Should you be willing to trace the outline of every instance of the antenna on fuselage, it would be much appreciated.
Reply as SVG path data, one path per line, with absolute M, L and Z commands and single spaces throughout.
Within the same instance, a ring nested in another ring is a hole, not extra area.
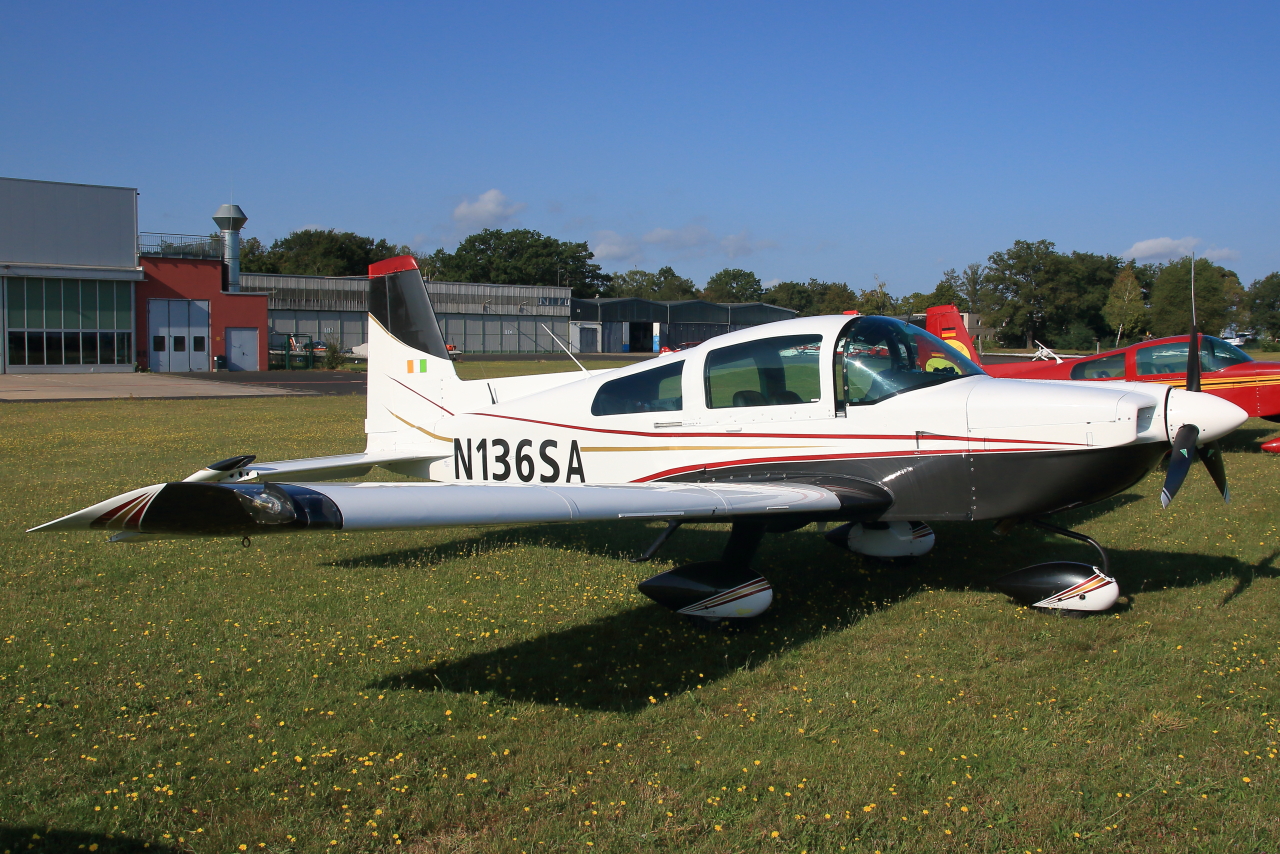
M 590 373 L 573 355 L 569 348 L 553 333 L 549 330 L 545 324 L 539 324 L 565 351 L 580 369 L 584 372 Z

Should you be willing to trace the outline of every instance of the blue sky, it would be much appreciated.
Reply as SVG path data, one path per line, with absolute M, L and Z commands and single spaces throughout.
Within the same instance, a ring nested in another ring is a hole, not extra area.
M 588 240 L 606 271 L 669 265 L 700 283 L 726 265 L 754 270 L 763 280 L 820 278 L 871 288 L 877 275 L 897 294 L 931 289 L 945 269 L 981 260 L 1018 239 L 1055 241 L 1059 249 L 1134 254 L 1153 261 L 1193 249 L 1238 271 L 1245 283 L 1280 268 L 1277 232 L 1280 66 L 1275 60 L 1280 7 L 1273 4 L 966 3 L 834 4 L 725 3 L 113 4 L 45 2 L 7 5 L 0 30 L 0 176 L 137 186 L 141 230 L 200 234 L 232 191 L 250 218 L 244 234 L 269 240 L 312 225 L 355 231 L 430 251 L 485 226 L 533 228 L 562 239 Z

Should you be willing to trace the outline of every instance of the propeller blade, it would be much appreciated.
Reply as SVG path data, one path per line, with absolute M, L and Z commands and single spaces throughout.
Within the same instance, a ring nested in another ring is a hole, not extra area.
M 1175 437 L 1172 447 L 1172 452 L 1161 494 L 1162 507 L 1167 508 L 1176 495 L 1188 473 L 1196 452 L 1196 443 L 1199 433 L 1199 428 L 1190 424 L 1184 424 L 1179 430 Z
M 1230 493 L 1227 481 L 1223 456 L 1218 441 L 1216 440 L 1198 448 L 1198 454 L 1223 497 L 1225 502 L 1230 503 Z
M 1201 367 L 1199 353 L 1199 333 L 1193 324 L 1190 338 L 1188 351 L 1186 389 L 1195 392 L 1201 391 Z

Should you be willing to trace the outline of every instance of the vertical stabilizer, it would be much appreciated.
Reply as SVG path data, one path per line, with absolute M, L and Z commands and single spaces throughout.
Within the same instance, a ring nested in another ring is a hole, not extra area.
M 466 397 L 475 395 L 457 376 L 415 259 L 411 256 L 401 256 L 370 265 L 368 389 L 366 427 L 369 452 L 418 452 L 441 441 L 436 424 L 471 403 Z
M 384 329 L 401 342 L 431 356 L 449 361 L 448 352 L 416 261 L 412 256 L 401 256 L 370 265 L 369 313 Z
M 980 355 L 968 333 L 963 318 L 955 305 L 943 305 L 928 308 L 926 314 L 926 331 L 943 340 L 976 364 L 981 365 Z

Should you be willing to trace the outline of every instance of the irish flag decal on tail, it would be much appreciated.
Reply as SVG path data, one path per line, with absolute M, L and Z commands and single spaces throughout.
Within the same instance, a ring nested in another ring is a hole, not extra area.
M 407 372 L 411 374 L 416 372 L 419 373 L 426 373 L 428 369 L 428 359 L 411 360 L 411 359 L 407 361 Z

